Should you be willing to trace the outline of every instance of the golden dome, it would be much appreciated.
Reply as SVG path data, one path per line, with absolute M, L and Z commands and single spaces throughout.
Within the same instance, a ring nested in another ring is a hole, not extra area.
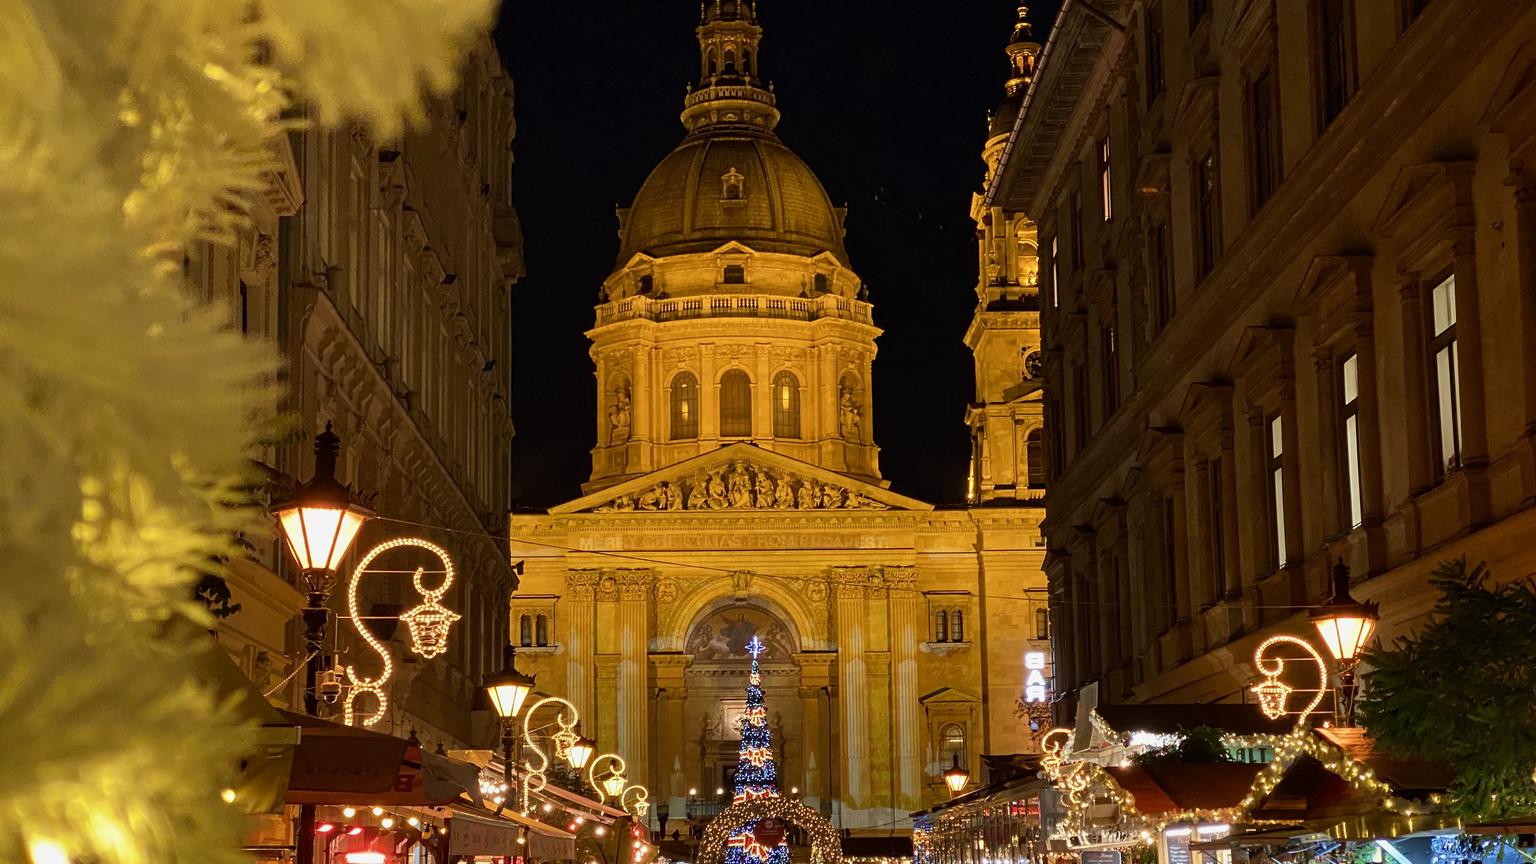
M 758 251 L 813 256 L 828 251 L 846 265 L 842 210 L 833 206 L 824 188 L 809 167 L 770 132 L 739 127 L 709 126 L 689 136 L 650 173 L 623 219 L 618 265 L 623 267 L 635 253 L 660 256 L 711 251 L 732 240 Z

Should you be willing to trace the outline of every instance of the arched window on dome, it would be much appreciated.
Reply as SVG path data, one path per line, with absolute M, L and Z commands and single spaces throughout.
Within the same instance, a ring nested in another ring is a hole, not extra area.
M 737 368 L 726 372 L 720 379 L 719 423 L 720 429 L 719 434 L 723 437 L 750 437 L 752 433 L 751 400 L 751 382 L 746 373 Z
M 796 439 L 800 438 L 800 388 L 798 378 L 791 372 L 783 369 L 773 378 L 772 405 L 773 433 L 775 438 Z
M 727 74 L 734 74 L 736 71 L 736 56 L 734 48 L 727 48 L 724 54 L 723 70 Z
M 673 378 L 670 386 L 671 440 L 686 440 L 698 438 L 699 391 L 698 381 L 692 373 L 684 371 Z
M 745 284 L 745 275 L 744 266 L 734 264 L 724 266 L 722 282 L 725 284 Z
M 818 273 L 813 276 L 813 292 L 818 294 L 823 293 L 827 293 L 830 289 L 830 283 L 828 275 L 823 273 Z

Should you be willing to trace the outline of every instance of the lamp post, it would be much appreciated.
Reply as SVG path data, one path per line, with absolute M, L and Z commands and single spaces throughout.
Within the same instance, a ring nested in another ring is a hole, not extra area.
M 1338 725 L 1348 727 L 1354 725 L 1358 683 L 1355 670 L 1359 662 L 1361 653 L 1372 637 L 1379 621 L 1379 607 L 1376 602 L 1357 602 L 1349 593 L 1350 568 L 1340 559 L 1333 568 L 1334 592 L 1328 603 L 1312 612 L 1310 619 L 1328 650 L 1338 664 L 1338 682 L 1335 709 L 1335 720 Z
M 374 514 L 359 504 L 352 490 L 334 477 L 341 439 L 332 430 L 330 421 L 314 440 L 315 470 L 312 478 L 298 487 L 291 498 L 272 507 L 290 551 L 301 572 L 307 597 L 306 607 L 302 611 L 307 652 L 304 702 L 307 714 L 318 715 L 317 679 L 322 668 L 325 632 L 330 619 L 328 602 L 336 571 L 363 525 Z M 339 691 L 327 699 L 332 702 Z
M 952 766 L 944 771 L 943 776 L 944 781 L 949 790 L 952 798 L 957 795 L 969 784 L 970 772 L 959 764 L 959 754 L 952 754 Z
M 514 722 L 535 685 L 534 677 L 517 671 L 515 664 L 515 646 L 509 642 L 504 649 L 504 666 L 501 670 L 486 677 L 484 687 L 501 724 L 504 771 L 503 775 L 506 791 L 501 807 L 505 808 L 505 802 L 512 796 L 513 778 L 513 750 L 516 739 Z

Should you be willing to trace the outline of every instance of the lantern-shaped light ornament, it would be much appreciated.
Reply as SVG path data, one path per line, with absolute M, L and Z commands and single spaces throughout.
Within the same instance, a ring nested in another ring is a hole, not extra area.
M 570 766 L 575 770 L 582 771 L 595 753 L 596 743 L 593 739 L 583 736 L 579 736 L 566 748 L 565 757 Z
M 509 643 L 504 650 L 504 667 L 498 672 L 487 676 L 483 685 L 498 716 L 504 720 L 509 720 L 518 715 L 522 707 L 535 685 L 535 677 L 520 672 L 515 666 L 515 647 Z
M 440 604 L 441 592 L 426 592 L 425 602 L 403 613 L 401 618 L 408 626 L 412 641 L 412 651 L 430 660 L 441 655 L 447 650 L 449 629 L 461 616 Z M 444 583 L 444 592 L 448 583 Z
M 968 784 L 970 777 L 970 772 L 959 764 L 959 757 L 956 753 L 952 759 L 952 766 L 943 773 L 944 780 L 952 795 L 956 795 Z
M 600 781 L 605 792 L 611 797 L 619 798 L 627 784 L 626 778 L 615 769 L 611 769 L 604 779 Z
M 1349 592 L 1349 567 L 1340 560 L 1333 569 L 1334 594 L 1327 604 L 1311 612 L 1310 619 L 1331 655 L 1344 666 L 1351 667 L 1359 660 L 1360 654 L 1373 635 L 1379 620 L 1379 605 L 1373 602 L 1362 603 L 1353 599 Z
M 1257 698 L 1260 709 L 1263 714 L 1271 719 L 1277 719 L 1285 714 L 1287 700 L 1293 689 L 1276 678 L 1266 676 L 1264 680 L 1250 688 Z
M 272 507 L 294 560 L 306 574 L 335 572 L 364 524 L 373 513 L 357 503 L 351 489 L 336 479 L 335 470 L 340 448 L 340 438 L 333 432 L 331 423 L 327 422 L 325 429 L 315 440 L 315 475 L 296 489 L 292 498 Z

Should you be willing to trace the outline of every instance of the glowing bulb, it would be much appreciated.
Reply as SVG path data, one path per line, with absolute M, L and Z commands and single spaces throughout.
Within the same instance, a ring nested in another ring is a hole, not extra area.
M 234 803 L 237 797 L 237 794 L 235 790 L 231 788 L 226 788 L 221 791 L 220 796 L 224 802 L 230 804 Z
M 440 835 L 447 835 L 447 826 L 442 826 L 444 827 L 439 827 L 438 831 Z
M 37 839 L 30 842 L 29 847 L 29 853 L 34 864 L 70 864 L 70 857 L 66 850 L 58 844 L 50 840 Z
M 574 820 L 575 824 L 580 825 L 584 825 L 586 820 L 581 816 L 577 816 Z
M 516 840 L 518 845 L 523 845 L 526 843 L 526 839 L 523 835 L 519 835 Z
M 388 829 L 392 828 L 396 821 L 391 817 L 384 817 L 380 823 L 383 828 Z
M 698 792 L 697 788 L 690 788 L 688 792 L 689 796 L 697 796 Z
M 412 827 L 420 827 L 420 820 L 415 817 L 409 817 L 407 823 Z
M 549 813 L 553 812 L 554 808 L 552 804 L 547 802 L 542 805 L 542 811 L 545 813 Z
M 600 825 L 595 827 L 594 832 L 598 837 L 604 836 L 607 830 L 602 826 Z
M 384 812 L 383 808 L 375 806 L 372 810 L 373 815 L 377 816 L 381 816 Z
M 344 817 L 349 818 L 353 818 L 356 814 L 356 808 L 349 806 L 343 808 L 342 812 Z

